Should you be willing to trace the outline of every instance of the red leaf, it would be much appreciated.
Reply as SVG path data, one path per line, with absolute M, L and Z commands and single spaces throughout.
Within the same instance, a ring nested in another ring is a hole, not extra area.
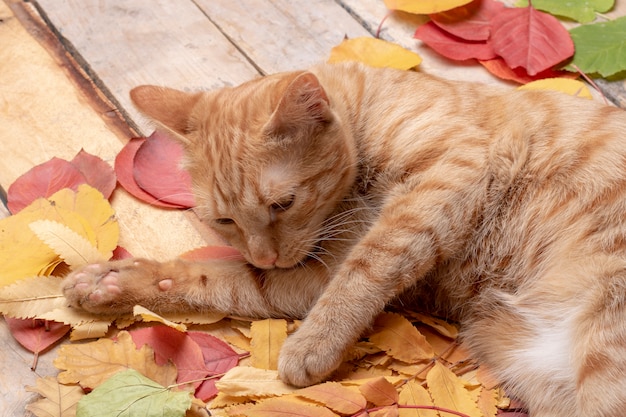
M 119 260 L 126 259 L 134 257 L 133 256 L 129 251 L 124 248 L 120 246 L 117 246 L 113 251 L 113 255 L 111 259 L 112 260 Z
M 246 260 L 237 249 L 229 246 L 206 246 L 186 252 L 179 256 L 182 259 L 193 261 L 204 261 L 217 259 L 236 260 Z
M 421 40 L 430 47 L 440 54 L 450 59 L 457 60 L 465 60 L 472 59 L 487 60 L 497 57 L 490 43 L 483 41 L 468 41 L 455 36 L 446 32 L 431 21 L 417 28 L 414 37 Z
M 159 200 L 139 187 L 134 178 L 133 171 L 134 158 L 140 146 L 145 142 L 146 138 L 134 138 L 129 141 L 119 153 L 116 158 L 114 168 L 119 182 L 125 190 L 135 197 L 147 203 L 157 206 L 168 208 L 180 208 L 180 206 L 164 202 Z
M 157 363 L 161 365 L 170 360 L 175 364 L 178 371 L 177 383 L 191 382 L 194 388 L 198 387 L 202 381 L 197 381 L 206 377 L 210 372 L 206 369 L 202 351 L 198 344 L 190 337 L 186 333 L 180 332 L 168 326 L 154 326 L 130 331 L 133 340 L 137 348 L 141 348 L 145 344 L 149 345 L 155 352 L 155 359 Z
M 430 19 L 439 27 L 449 33 L 460 38 L 471 41 L 485 41 L 489 39 L 492 30 L 491 19 L 504 9 L 504 4 L 498 1 L 492 0 L 476 0 L 466 5 L 462 6 L 443 12 L 429 15 Z
M 520 67 L 525 68 L 529 75 L 533 76 L 556 65 L 572 56 L 574 52 L 574 46 L 570 34 L 556 18 L 546 13 L 541 12 L 530 6 L 523 8 L 506 8 L 492 19 L 493 30 L 491 40 L 495 52 L 504 59 L 508 66 L 514 69 Z
M 76 190 L 79 185 L 86 182 L 84 175 L 73 165 L 68 161 L 55 157 L 50 160 L 34 167 L 17 179 L 9 188 L 7 193 L 8 207 L 11 212 L 15 214 L 38 198 L 47 197 L 64 188 L 69 188 Z
M 517 82 L 521 84 L 525 84 L 539 79 L 560 77 L 573 79 L 578 78 L 579 74 L 565 71 L 559 71 L 548 69 L 539 73 L 534 76 L 529 76 L 524 68 L 520 68 L 512 69 L 505 63 L 503 59 L 498 57 L 494 59 L 486 61 L 479 61 L 489 72 L 503 79 Z
M 143 190 L 165 202 L 178 205 L 185 208 L 193 207 L 195 203 L 191 189 L 191 178 L 188 172 L 182 169 L 180 165 L 183 158 L 183 149 L 181 145 L 164 134 L 159 132 L 154 132 L 139 148 L 134 159 L 134 176 L 137 183 Z
M 218 390 L 216 386 L 216 382 L 213 378 L 202 382 L 202 384 L 196 390 L 194 394 L 195 397 L 200 399 L 205 402 L 213 398 L 218 394 Z
M 84 176 L 86 179 L 87 184 L 99 190 L 107 200 L 109 199 L 116 185 L 116 179 L 115 174 L 111 166 L 100 158 L 81 149 L 71 162 Z
M 34 370 L 37 360 L 37 356 L 65 336 L 70 331 L 70 326 L 62 323 L 33 319 L 20 319 L 5 317 L 9 329 L 14 338 L 24 347 L 35 354 L 35 359 L 33 365 Z

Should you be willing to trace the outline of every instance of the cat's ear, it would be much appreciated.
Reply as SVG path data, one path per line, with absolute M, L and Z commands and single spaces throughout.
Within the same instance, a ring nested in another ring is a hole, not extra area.
M 333 117 L 328 97 L 323 87 L 316 76 L 309 72 L 304 72 L 295 77 L 286 88 L 278 104 L 269 121 L 265 127 L 266 131 L 273 133 L 287 133 L 291 130 L 300 128 L 329 123 Z
M 189 93 L 169 88 L 147 85 L 143 85 L 132 89 L 130 92 L 131 99 L 139 111 L 153 120 L 166 129 L 176 134 L 177 137 L 184 141 L 188 140 L 185 136 L 194 130 L 191 114 L 201 96 L 201 93 Z

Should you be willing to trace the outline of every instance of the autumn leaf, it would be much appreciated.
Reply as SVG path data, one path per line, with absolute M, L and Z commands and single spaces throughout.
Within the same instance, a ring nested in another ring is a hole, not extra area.
M 318 406 L 299 403 L 296 403 L 289 399 L 281 398 L 271 398 L 262 401 L 247 410 L 245 415 L 248 417 L 275 417 L 279 415 L 283 417 L 337 417 L 339 416 L 326 408 Z
M 461 380 L 451 371 L 439 362 L 436 362 L 431 370 L 427 374 L 427 379 L 428 389 L 435 405 L 439 407 L 450 409 L 457 410 L 471 417 L 481 417 L 482 415 L 476 404 L 472 399 Z
M 161 201 L 184 208 L 193 207 L 195 202 L 191 189 L 191 178 L 188 172 L 180 168 L 183 157 L 183 149 L 181 145 L 161 132 L 156 131 L 141 144 L 134 157 L 133 170 L 133 175 L 140 188 Z
M 444 12 L 433 14 L 429 16 L 436 25 L 450 34 L 462 39 L 469 41 L 487 41 L 491 33 L 491 19 L 505 8 L 503 2 L 492 0 L 481 0 L 477 1 L 473 1 L 465 5 Z
M 581 71 L 588 74 L 598 73 L 604 77 L 609 77 L 622 71 L 626 70 L 626 15 L 611 21 L 579 26 L 570 30 L 576 51 L 572 61 L 566 69 L 573 71 Z
M 391 10 L 398 10 L 410 13 L 419 14 L 429 14 L 436 13 L 448 10 L 470 3 L 473 0 L 395 0 L 384 0 L 385 6 Z
M 22 345 L 22 346 L 35 354 L 35 361 L 32 368 L 36 367 L 36 359 L 40 353 L 44 351 L 61 339 L 69 332 L 70 326 L 60 323 L 31 319 L 19 319 L 4 317 L 12 336 Z
M 496 54 L 503 58 L 509 67 L 514 68 L 523 67 L 529 75 L 533 76 L 558 64 L 571 57 L 574 52 L 574 45 L 570 36 L 561 23 L 554 17 L 528 6 L 524 8 L 505 8 L 492 19 L 493 32 L 490 40 Z
M 93 187 L 102 193 L 105 199 L 109 199 L 116 186 L 116 177 L 113 168 L 106 162 L 100 158 L 81 149 L 79 153 L 69 162 L 74 166 L 82 173 L 86 180 L 86 183 Z
M 593 21 L 596 17 L 596 13 L 605 13 L 612 9 L 616 0 L 576 0 L 572 1 L 554 0 L 533 0 L 532 4 L 536 9 L 544 11 L 556 16 L 568 17 L 581 23 L 588 23 Z M 528 6 L 528 0 L 521 0 L 517 2 L 517 6 Z
M 140 318 L 145 322 L 155 322 L 163 324 L 172 328 L 180 332 L 184 332 L 188 329 L 184 324 L 171 321 L 153 312 L 142 306 L 136 305 L 133 309 L 133 315 Z
M 278 357 L 282 346 L 287 337 L 287 322 L 283 319 L 267 319 L 253 322 L 251 325 L 251 362 L 252 366 L 263 369 L 269 369 L 274 370 L 278 369 Z
M 36 379 L 36 387 L 27 387 L 26 390 L 40 394 L 43 398 L 26 405 L 25 409 L 38 417 L 74 417 L 76 414 L 76 408 L 79 401 L 84 395 L 82 388 L 77 385 L 68 385 L 60 384 L 55 377 L 47 376 L 48 377 Z
M 60 279 L 55 277 L 31 277 L 26 279 L 18 281 L 13 284 L 0 288 L 0 312 L 6 316 L 17 318 L 33 318 L 41 316 L 42 314 L 64 306 L 66 301 L 60 290 Z
M 412 379 L 405 383 L 400 390 L 398 403 L 401 405 L 416 405 L 429 407 L 430 406 L 435 406 L 427 390 L 419 383 Z M 400 408 L 399 415 L 401 417 L 439 417 L 439 413 L 433 410 L 423 409 Z
M 386 351 L 388 355 L 392 357 L 408 363 L 413 363 L 433 358 L 434 354 L 432 348 L 427 342 L 423 335 L 404 317 L 398 314 L 392 313 L 383 313 L 375 321 L 375 328 L 381 328 L 381 330 L 369 336 L 369 340 L 375 345 Z
M 168 386 L 174 383 L 176 378 L 176 370 L 173 364 L 167 363 L 162 366 L 157 365 L 154 358 L 154 351 L 146 345 L 137 350 L 129 333 L 122 330 L 118 335 L 116 340 L 104 338 L 91 343 L 62 345 L 54 362 L 55 367 L 63 371 L 58 376 L 59 383 L 72 384 L 78 383 L 84 387 L 93 388 L 98 386 L 116 373 L 131 368 L 164 386 Z
M 343 386 L 337 382 L 327 382 L 298 390 L 295 394 L 322 404 L 341 414 L 354 414 L 366 407 L 367 401 L 363 395 L 358 392 Z
M 96 388 L 89 394 L 80 399 L 77 408 L 77 417 L 107 417 L 111 416 L 124 417 L 142 416 L 147 417 L 182 417 L 191 406 L 191 397 L 189 393 L 184 391 L 177 391 L 163 386 L 146 377 L 133 369 L 130 369 L 117 373 Z
M 571 72 L 548 69 L 539 73 L 534 76 L 530 76 L 524 68 L 520 67 L 512 69 L 506 64 L 502 58 L 499 57 L 494 59 L 486 61 L 479 61 L 490 73 L 502 79 L 524 84 L 541 79 L 548 78 L 554 78 L 558 77 L 563 78 L 578 78 L 578 74 L 571 73 Z
M 447 32 L 431 21 L 419 27 L 415 32 L 414 37 L 421 40 L 427 45 L 441 55 L 454 60 L 467 60 L 471 59 L 488 60 L 492 59 L 496 57 L 494 50 L 490 43 L 485 41 L 470 41 L 459 38 Z
M 379 377 L 371 380 L 359 387 L 360 391 L 367 400 L 377 406 L 385 406 L 397 403 L 399 399 L 398 393 L 393 385 L 383 377 Z
M 238 366 L 228 371 L 216 384 L 217 387 L 221 393 L 235 397 L 252 397 L 259 398 L 273 396 L 278 396 L 293 393 L 296 388 L 286 384 L 279 379 L 277 371 L 260 369 L 254 367 L 244 366 Z
M 534 81 L 517 88 L 520 90 L 540 90 L 559 91 L 574 96 L 589 99 L 593 98 L 589 89 L 583 82 L 564 78 L 551 78 Z
M 389 67 L 403 70 L 407 70 L 415 67 L 421 63 L 421 57 L 412 51 L 407 50 L 396 44 L 379 39 L 364 37 L 346 39 L 340 44 L 332 48 L 328 62 L 332 63 L 348 61 L 359 61 L 373 67 Z

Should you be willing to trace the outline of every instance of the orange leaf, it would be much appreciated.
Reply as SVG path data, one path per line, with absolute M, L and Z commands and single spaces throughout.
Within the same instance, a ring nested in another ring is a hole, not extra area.
M 256 321 L 251 324 L 251 365 L 260 369 L 265 369 L 276 370 L 278 363 L 278 357 L 282 346 L 287 337 L 287 324 L 285 320 L 281 319 L 268 319 L 264 320 Z
M 416 14 L 429 14 L 436 13 L 448 10 L 470 3 L 473 0 L 384 0 L 386 7 L 391 10 L 399 10 Z
M 462 380 L 456 376 L 453 372 L 437 361 L 427 376 L 428 389 L 435 405 L 442 408 L 450 409 L 459 411 L 471 417 L 482 417 L 482 414 L 467 390 Z
M 382 330 L 369 336 L 369 340 L 375 345 L 386 351 L 388 355 L 396 359 L 409 363 L 413 363 L 432 358 L 434 357 L 433 349 L 424 336 L 404 317 L 398 314 L 390 313 L 383 313 L 376 319 L 375 328 L 381 327 Z
M 260 402 L 256 405 L 246 411 L 246 416 L 251 417 L 274 417 L 278 416 L 285 417 L 337 417 L 337 415 L 328 409 L 323 407 L 312 405 L 307 405 L 284 398 L 272 398 Z
M 367 402 L 364 396 L 360 393 L 343 386 L 337 382 L 327 382 L 322 384 L 311 386 L 297 391 L 296 394 L 305 398 L 319 402 L 323 404 L 337 412 L 344 414 L 354 414 L 366 407 Z
M 383 377 L 379 377 L 368 382 L 360 386 L 359 389 L 367 400 L 377 406 L 386 406 L 396 404 L 399 398 L 398 393 L 393 385 Z
M 409 380 L 401 389 L 399 397 L 399 404 L 402 405 L 427 406 L 435 406 L 427 390 L 419 383 L 414 380 Z M 423 409 L 401 408 L 399 413 L 400 417 L 438 417 L 439 413 L 433 410 Z

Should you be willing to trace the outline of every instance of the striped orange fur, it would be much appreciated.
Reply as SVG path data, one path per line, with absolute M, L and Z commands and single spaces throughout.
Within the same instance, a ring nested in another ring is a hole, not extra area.
M 554 92 L 511 92 L 473 84 L 444 81 L 420 73 L 367 68 L 358 64 L 322 65 L 304 71 L 273 75 L 214 92 L 192 94 L 145 85 L 130 92 L 137 107 L 185 145 L 200 217 L 241 251 L 247 261 L 206 262 L 129 260 L 89 266 L 67 277 L 63 288 L 72 305 L 97 313 L 130 310 L 136 302 L 161 311 L 203 309 L 257 317 L 307 317 L 301 327 L 284 345 L 279 366 L 281 378 L 300 387 L 324 380 L 338 367 L 346 350 L 366 331 L 375 317 L 391 302 L 414 303 L 461 322 L 463 343 L 529 408 L 532 417 L 619 417 L 626 408 L 626 112 Z

